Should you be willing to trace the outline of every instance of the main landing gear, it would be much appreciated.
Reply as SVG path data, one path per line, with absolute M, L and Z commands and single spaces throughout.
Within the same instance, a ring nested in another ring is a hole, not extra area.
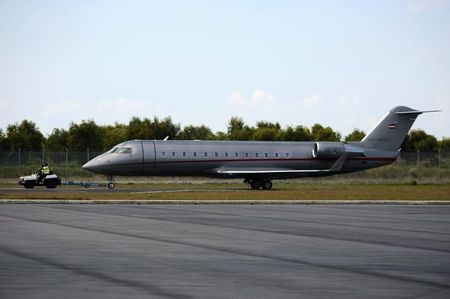
M 268 190 L 272 188 L 272 184 L 271 180 L 267 179 L 246 179 L 245 178 L 244 183 L 248 183 L 252 189 L 256 190 L 261 189 Z
M 115 187 L 114 179 L 112 175 L 108 176 L 107 175 L 107 180 L 109 181 L 108 185 L 107 185 L 110 190 L 113 190 Z

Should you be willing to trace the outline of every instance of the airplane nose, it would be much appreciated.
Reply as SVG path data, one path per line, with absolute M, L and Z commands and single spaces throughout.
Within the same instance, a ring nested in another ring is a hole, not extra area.
M 82 166 L 83 169 L 86 170 L 94 172 L 96 170 L 95 163 L 92 159 L 91 161 L 89 161 Z
M 103 173 L 105 168 L 109 162 L 109 159 L 105 161 L 103 155 L 101 155 L 89 161 L 82 166 L 83 169 L 86 170 L 96 173 Z

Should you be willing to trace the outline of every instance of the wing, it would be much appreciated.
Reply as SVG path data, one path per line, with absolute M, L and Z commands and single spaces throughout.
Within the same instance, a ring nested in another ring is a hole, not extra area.
M 278 168 L 274 169 L 268 168 L 263 169 L 259 168 L 243 169 L 245 168 L 221 168 L 216 171 L 220 174 L 237 175 L 266 175 L 264 174 L 271 175 L 280 175 L 287 174 L 293 175 L 297 174 L 302 175 L 315 174 L 315 175 L 323 173 L 332 174 L 332 173 L 340 171 L 346 159 L 346 154 L 342 154 L 329 169 L 290 169 Z

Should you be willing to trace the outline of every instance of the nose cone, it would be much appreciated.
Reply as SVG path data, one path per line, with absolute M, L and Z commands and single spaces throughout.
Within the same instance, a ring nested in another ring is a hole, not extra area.
M 97 161 L 91 160 L 89 161 L 82 166 L 83 169 L 86 170 L 93 172 L 97 172 L 98 168 L 99 168 L 96 162 Z

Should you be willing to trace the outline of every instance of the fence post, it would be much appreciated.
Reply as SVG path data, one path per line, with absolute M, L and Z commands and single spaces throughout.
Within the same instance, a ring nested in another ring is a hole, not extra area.
M 87 148 L 87 163 L 90 159 L 90 155 L 89 148 Z M 88 170 L 88 181 L 90 177 L 90 172 Z
M 441 168 L 441 153 L 439 148 L 438 150 L 438 183 L 441 183 L 441 172 L 440 174 Z
M 67 183 L 68 180 L 68 149 L 66 146 L 65 151 L 65 177 Z
M 19 170 L 19 178 L 21 175 L 21 148 L 18 149 L 19 158 L 18 156 L 18 160 L 19 168 L 18 166 Z
M 420 152 L 421 151 L 417 150 L 417 159 L 416 163 L 417 173 L 417 180 L 419 180 L 420 176 Z

